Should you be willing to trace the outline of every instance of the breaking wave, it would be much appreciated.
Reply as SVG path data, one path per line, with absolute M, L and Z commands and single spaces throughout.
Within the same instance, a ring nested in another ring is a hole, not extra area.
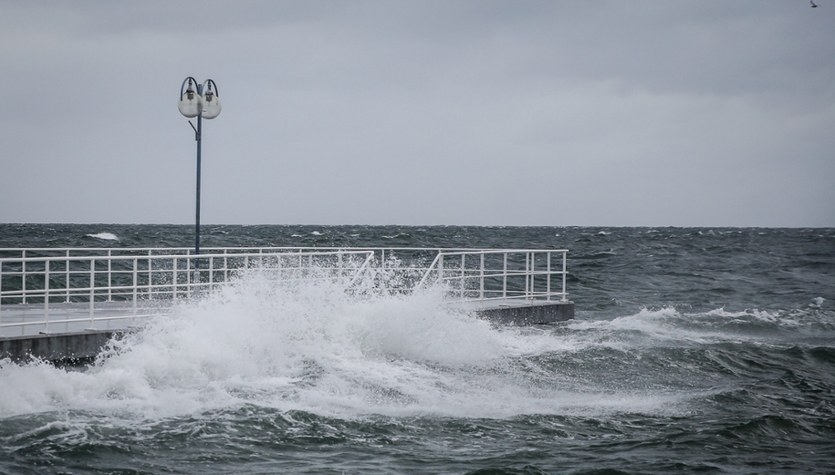
M 651 394 L 631 388 L 613 393 L 608 387 L 588 387 L 585 383 L 567 380 L 556 365 L 561 358 L 598 345 L 593 338 L 585 341 L 570 338 L 546 328 L 498 327 L 445 304 L 442 289 L 431 289 L 411 295 L 358 295 L 346 293 L 342 284 L 324 279 L 279 283 L 254 272 L 223 289 L 197 301 L 178 304 L 170 314 L 156 318 L 140 330 L 113 341 L 92 366 L 83 371 L 60 369 L 41 362 L 22 365 L 0 362 L 0 417 L 55 411 L 79 411 L 155 419 L 218 410 L 233 410 L 249 404 L 283 411 L 305 411 L 325 416 L 352 417 L 370 414 L 396 416 L 429 414 L 460 417 L 505 417 L 535 413 L 597 413 L 613 411 L 664 411 L 685 397 L 673 391 Z
M 107 232 L 99 232 L 101 233 L 90 234 L 86 234 L 87 237 L 108 241 L 118 241 L 119 237 L 113 233 Z

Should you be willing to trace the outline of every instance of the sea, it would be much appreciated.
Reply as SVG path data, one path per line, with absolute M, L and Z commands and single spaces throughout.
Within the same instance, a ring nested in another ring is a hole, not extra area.
M 567 290 L 576 307 L 575 320 L 537 327 L 498 326 L 444 305 L 442 292 L 362 298 L 312 283 L 285 293 L 242 281 L 234 292 L 183 303 L 171 315 L 154 320 L 87 367 L 56 367 L 44 362 L 17 363 L 0 359 L 0 474 L 200 474 L 301 473 L 324 474 L 654 474 L 691 473 L 744 474 L 835 473 L 835 228 L 765 228 L 565 227 L 204 225 L 202 246 L 333 246 L 540 248 L 569 249 Z M 192 246 L 192 226 L 0 224 L 0 247 L 137 247 Z

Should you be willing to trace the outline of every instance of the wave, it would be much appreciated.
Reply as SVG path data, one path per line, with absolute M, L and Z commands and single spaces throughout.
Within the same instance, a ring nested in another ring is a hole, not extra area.
M 835 341 L 835 313 L 828 309 L 822 309 L 816 304 L 820 301 L 816 299 L 807 307 L 784 310 L 747 309 L 739 311 L 731 311 L 721 308 L 705 311 L 685 311 L 671 305 L 653 309 L 644 307 L 638 313 L 601 320 L 575 320 L 567 323 L 567 328 L 574 332 L 595 331 L 607 336 L 606 345 L 619 348 L 633 346 L 696 345 L 725 342 L 751 342 L 792 345 L 805 342 L 813 346 L 822 341 Z
M 559 369 L 558 362 L 598 343 L 566 338 L 554 329 L 499 327 L 445 305 L 442 289 L 432 289 L 409 296 L 349 294 L 339 283 L 324 280 L 278 283 L 255 273 L 243 276 L 237 283 L 195 302 L 180 303 L 169 315 L 157 318 L 137 332 L 111 342 L 93 366 L 82 372 L 60 369 L 41 362 L 19 365 L 0 361 L 0 417 L 58 411 L 105 413 L 133 419 L 157 419 L 253 405 L 283 411 L 304 411 L 325 416 L 354 417 L 370 414 L 393 416 L 437 415 L 454 417 L 503 418 L 526 414 L 597 414 L 613 412 L 664 412 L 690 397 L 686 392 L 671 391 L 649 392 L 643 387 L 614 388 L 568 377 Z
M 87 237 L 103 240 L 109 241 L 113 241 L 120 240 L 118 236 L 112 233 L 108 232 L 99 232 L 101 233 L 90 234 L 86 234 Z

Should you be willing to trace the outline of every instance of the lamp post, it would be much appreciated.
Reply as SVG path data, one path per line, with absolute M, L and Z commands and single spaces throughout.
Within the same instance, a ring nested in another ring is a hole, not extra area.
M 189 121 L 189 123 L 194 131 L 197 144 L 196 165 L 196 208 L 195 231 L 195 254 L 200 254 L 200 214 L 201 182 L 201 156 L 202 118 L 212 119 L 218 116 L 221 111 L 218 89 L 215 83 L 211 78 L 200 84 L 194 78 L 189 76 L 183 82 L 181 86 L 178 108 L 182 115 L 188 118 L 197 117 L 197 128 Z

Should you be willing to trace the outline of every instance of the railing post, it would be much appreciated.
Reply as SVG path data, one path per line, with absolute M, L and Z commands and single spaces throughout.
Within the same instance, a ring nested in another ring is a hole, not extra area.
M 23 256 L 21 272 L 22 284 L 22 303 L 25 304 L 27 303 L 27 275 L 26 262 L 27 264 L 26 257 L 26 250 L 23 251 Z
M 525 282 L 525 298 L 528 298 L 530 294 L 530 278 L 529 280 L 530 272 L 530 267 L 531 253 L 526 251 L 525 255 L 526 257 L 524 278 Z
M 138 295 L 137 297 L 138 287 L 138 258 L 133 258 L 133 282 L 132 307 L 134 316 L 136 315 L 137 303 Z
M 208 286 L 210 290 L 213 288 L 213 284 L 214 280 L 213 281 L 214 271 L 214 258 L 212 255 L 209 259 L 209 282 Z
M 45 332 L 48 333 L 49 329 L 49 270 L 49 266 L 50 262 L 47 258 L 44 262 L 45 269 L 44 270 L 44 305 L 45 327 Z
M 461 277 L 459 287 L 459 298 L 463 300 L 464 299 L 465 285 L 466 274 L 465 273 L 465 260 L 466 254 L 462 253 L 461 256 L 461 264 L 460 268 L 461 272 Z
M 112 301 L 112 289 L 113 285 L 112 284 L 112 251 L 113 250 L 109 249 L 107 255 L 107 285 L 108 289 L 107 294 L 107 301 L 110 302 Z
M 194 269 L 195 264 L 193 255 L 190 250 L 187 259 L 187 265 L 188 269 L 186 283 L 186 298 L 191 298 L 192 292 L 192 284 L 198 271 Z
M 172 300 L 177 301 L 178 279 L 178 257 L 174 257 L 172 265 Z
M 65 303 L 70 303 L 70 263 L 69 258 L 65 262 L 65 288 L 66 294 L 65 299 Z
M 89 300 L 89 311 L 91 322 L 91 327 L 93 324 L 94 313 L 95 297 L 95 258 L 90 258 L 89 282 L 90 291 Z
M 548 251 L 546 255 L 546 296 L 547 294 L 546 300 L 551 301 L 551 266 L 552 252 Z
M 485 255 L 483 249 L 480 254 L 480 286 L 479 299 L 484 300 L 484 293 L 485 285 L 484 281 L 485 275 Z
M 152 290 L 152 285 L 153 279 L 152 275 L 153 269 L 153 263 L 151 258 L 150 255 L 147 261 L 148 270 L 147 291 L 148 297 L 150 298 Z
M 567 250 L 562 252 L 562 296 L 561 301 L 567 301 L 566 286 L 567 264 Z
M 531 287 L 531 293 L 529 296 L 529 300 L 532 300 L 536 298 L 536 292 L 535 281 L 536 273 L 535 275 L 536 259 L 536 253 L 531 251 L 531 267 L 530 271 Z
M 229 278 L 229 272 L 228 259 L 227 254 L 225 249 L 224 251 L 223 263 L 224 275 L 224 282 L 228 284 Z
M 508 270 L 508 252 L 504 251 L 503 254 L 503 279 L 502 298 L 505 299 L 507 298 L 507 280 L 508 274 L 507 276 Z

